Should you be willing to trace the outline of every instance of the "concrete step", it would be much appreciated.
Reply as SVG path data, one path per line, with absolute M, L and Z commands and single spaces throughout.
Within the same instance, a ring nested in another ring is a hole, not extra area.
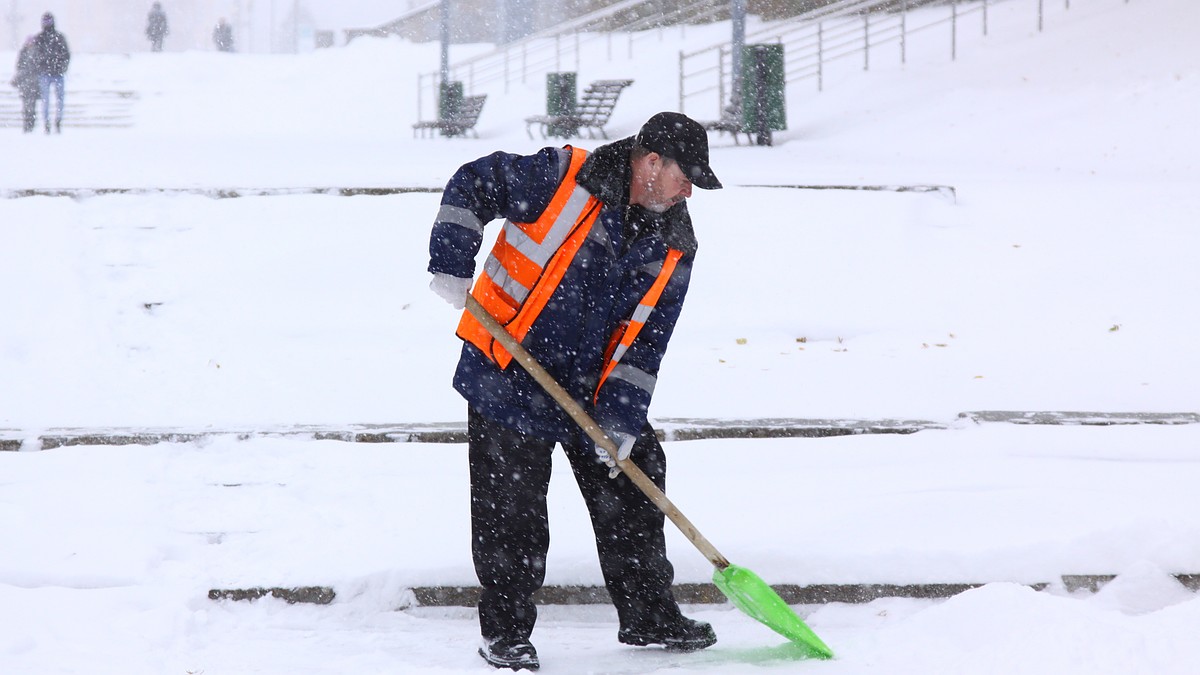
M 984 585 L 980 583 L 862 584 L 771 585 L 773 589 L 789 605 L 827 604 L 832 603 L 863 604 L 882 598 L 900 598 L 934 599 L 947 598 Z M 326 586 L 285 587 L 232 589 L 211 589 L 207 595 L 213 600 L 245 601 L 270 596 L 290 603 L 331 604 L 336 597 L 336 589 Z M 473 607 L 477 605 L 481 589 L 474 586 L 429 586 L 412 588 L 412 607 Z M 577 605 L 610 604 L 610 596 L 603 586 L 544 586 L 533 595 L 538 605 Z M 1058 585 L 1068 592 L 1084 591 L 1095 593 L 1117 575 L 1065 575 L 1054 581 L 1024 584 L 1036 590 Z M 672 587 L 674 595 L 681 604 L 724 604 L 728 600 L 714 584 L 678 584 Z M 1181 574 L 1174 577 L 1184 586 L 1193 592 L 1200 591 L 1200 574 Z
M 27 431 L 18 429 L 0 429 L 0 451 L 45 450 L 66 446 L 145 445 L 192 442 L 212 437 L 231 436 L 246 439 L 262 437 L 288 437 L 363 443 L 465 443 L 467 438 L 465 421 L 442 423 L 272 426 L 257 428 L 132 428 L 128 427 L 94 428 L 52 428 Z M 662 442 L 728 438 L 814 438 L 866 434 L 904 434 L 948 428 L 948 424 L 934 421 L 903 419 L 814 419 L 792 418 L 726 419 L 700 418 L 657 418 L 652 421 Z M 1160 413 L 1132 412 L 1000 411 L 960 412 L 958 419 L 979 423 L 1006 423 L 1036 425 L 1077 425 L 1100 426 L 1140 424 L 1190 424 L 1200 422 L 1200 413 L 1186 412 Z
M 125 90 L 77 90 L 67 89 L 64 98 L 64 111 L 62 126 L 70 128 L 127 128 L 133 126 L 135 117 L 134 112 L 135 105 L 140 99 L 138 92 Z M 0 127 L 18 127 L 22 126 L 21 101 L 16 91 L 10 88 L 0 89 Z M 44 122 L 42 118 L 42 101 L 37 103 L 37 131 Z

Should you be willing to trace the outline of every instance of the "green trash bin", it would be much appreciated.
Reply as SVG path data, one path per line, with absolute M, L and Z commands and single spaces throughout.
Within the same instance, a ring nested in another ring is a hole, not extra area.
M 782 44 L 746 45 L 743 52 L 742 67 L 742 121 L 744 130 L 757 135 L 757 145 L 772 145 L 771 131 L 786 130 L 784 49 Z
M 576 72 L 552 72 L 547 74 L 546 89 L 546 114 L 551 117 L 564 116 L 574 116 L 577 112 L 577 83 Z M 547 125 L 547 136 L 566 138 L 573 137 L 578 132 L 578 125 L 573 123 L 562 121 Z
M 463 84 L 459 81 L 442 82 L 439 89 L 438 116 L 439 121 L 444 122 L 456 119 L 461 111 L 463 96 Z M 457 135 L 450 127 L 443 130 L 443 135 L 450 136 Z

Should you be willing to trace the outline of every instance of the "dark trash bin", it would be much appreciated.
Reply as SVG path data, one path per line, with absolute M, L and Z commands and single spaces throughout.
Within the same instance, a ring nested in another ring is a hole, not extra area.
M 552 72 L 547 74 L 546 93 L 546 116 L 557 117 L 563 116 L 574 117 L 577 113 L 577 78 L 575 72 Z M 570 121 L 558 121 L 548 125 L 547 135 L 553 137 L 569 138 L 574 136 L 578 131 L 578 126 Z
M 784 49 L 780 44 L 746 45 L 742 61 L 742 122 L 744 130 L 757 135 L 757 145 L 772 145 L 772 131 L 786 130 Z

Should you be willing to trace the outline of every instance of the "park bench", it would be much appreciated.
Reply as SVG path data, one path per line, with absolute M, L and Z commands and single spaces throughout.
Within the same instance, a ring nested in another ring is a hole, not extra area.
M 548 137 L 552 131 L 557 135 L 568 136 L 577 136 L 581 130 L 586 129 L 590 138 L 596 138 L 597 131 L 604 140 L 608 138 L 604 128 L 611 116 L 621 92 L 634 81 L 630 79 L 619 80 L 598 80 L 591 83 L 583 93 L 577 104 L 575 113 L 567 115 L 539 115 L 526 118 L 527 132 L 534 139 L 532 128 L 537 125 L 543 138 Z
M 478 120 L 487 97 L 487 94 L 463 97 L 457 113 L 448 119 L 440 120 L 421 121 L 413 124 L 414 138 L 419 131 L 422 138 L 428 134 L 439 132 L 445 137 L 451 137 L 464 135 L 468 132 L 478 138 L 478 135 L 474 128 Z
M 752 133 L 744 128 L 741 118 L 736 108 L 731 105 L 723 108 L 720 120 L 700 122 L 707 131 L 715 131 L 719 133 L 730 133 L 733 137 L 736 144 L 740 145 L 739 133 L 746 133 L 748 143 L 752 142 Z

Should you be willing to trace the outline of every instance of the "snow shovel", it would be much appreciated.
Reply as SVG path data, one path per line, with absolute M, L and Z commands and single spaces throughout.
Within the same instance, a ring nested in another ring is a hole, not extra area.
M 473 296 L 467 295 L 466 308 L 488 331 L 584 430 L 589 437 L 612 456 L 621 470 L 678 528 L 683 534 L 714 566 L 713 582 L 735 606 L 747 615 L 787 638 L 802 649 L 806 657 L 826 659 L 833 657 L 833 652 L 803 621 L 771 587 L 751 570 L 732 564 L 715 548 L 637 465 L 630 460 L 617 458 L 618 447 L 561 385 L 483 308 Z

